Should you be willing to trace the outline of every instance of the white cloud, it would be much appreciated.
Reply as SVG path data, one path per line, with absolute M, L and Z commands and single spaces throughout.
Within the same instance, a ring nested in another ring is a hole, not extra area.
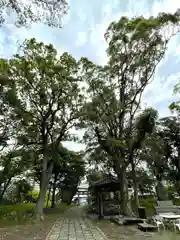
M 8 24 L 7 24 L 1 28 L 0 29 L 0 56 L 3 57 L 10 57 L 17 52 L 19 44 L 21 44 L 25 39 L 36 38 L 37 41 L 41 41 L 47 44 L 53 43 L 52 40 L 53 39 L 56 32 L 55 33 L 56 29 L 45 28 L 45 26 L 41 24 L 35 25 L 37 24 L 33 24 L 31 28 L 27 28 L 23 27 L 19 28 L 15 27 L 15 25 L 11 23 L 10 23 Z M 61 53 L 65 50 L 60 46 L 57 47 L 58 53 Z M 43 33 L 47 30 L 46 34 Z M 61 30 L 62 29 L 58 30 L 61 31 Z
M 79 19 L 81 22 L 85 22 L 87 18 L 87 16 L 85 12 L 85 10 L 84 12 L 82 8 L 80 8 L 79 10 L 78 8 L 78 13 L 77 14 L 79 18 Z
M 111 4 L 105 4 L 107 5 L 103 5 L 102 10 L 103 14 L 103 18 L 111 15 L 112 13 L 112 8 Z
M 96 48 L 96 56 L 99 64 L 106 64 L 107 62 L 107 56 L 106 52 L 107 44 L 105 40 L 104 35 L 106 31 L 107 28 L 111 22 L 118 19 L 119 17 L 119 13 L 117 14 L 105 14 L 101 22 L 97 24 L 97 23 L 92 22 L 90 27 L 91 29 L 91 31 L 89 39 L 89 43 L 95 46 Z M 107 12 L 107 9 L 111 7 L 108 5 L 105 9 Z M 109 13 L 111 12 L 110 9 L 108 9 Z M 104 8 L 103 10 L 102 8 L 103 14 L 104 12 Z
M 22 42 L 29 34 L 27 29 L 23 27 L 21 28 L 17 28 L 13 25 L 15 24 L 6 24 L 6 26 L 1 28 L 0 31 L 0 36 L 1 34 L 0 40 L 1 38 L 0 47 L 0 53 L 1 57 L 5 57 L 8 56 L 8 57 L 16 53 L 17 51 L 18 46 L 18 42 Z
M 76 42 L 75 40 L 75 45 L 78 46 L 84 45 L 87 41 L 88 40 L 87 37 L 87 33 L 85 32 L 78 32 Z
M 153 15 L 157 15 L 160 12 L 167 12 L 174 13 L 179 7 L 180 9 L 180 1 L 178 0 L 166 0 L 164 1 L 157 1 L 153 4 L 152 9 Z
M 166 77 L 163 78 L 165 79 L 161 79 L 157 76 L 156 75 L 155 79 L 152 84 L 149 85 L 145 91 L 144 94 L 143 102 L 146 103 L 148 104 L 146 105 L 154 105 L 160 102 L 169 100 L 174 99 L 173 92 L 173 88 L 176 83 L 180 78 L 180 72 L 174 75 L 170 75 Z

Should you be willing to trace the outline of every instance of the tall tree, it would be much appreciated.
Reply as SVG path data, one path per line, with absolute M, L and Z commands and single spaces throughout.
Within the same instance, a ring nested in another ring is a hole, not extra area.
M 14 108 L 16 114 L 16 118 L 21 120 L 21 123 L 18 134 L 18 143 L 28 149 L 33 151 L 35 150 L 40 152 L 41 166 L 40 196 L 37 205 L 37 214 L 41 217 L 43 214 L 44 200 L 50 176 L 51 177 L 54 161 L 57 157 L 59 144 L 63 141 L 70 139 L 72 139 L 69 130 L 77 124 L 80 113 L 83 100 L 83 96 L 81 93 L 81 82 L 82 80 L 79 75 L 79 71 L 80 63 L 75 60 L 72 56 L 67 53 L 63 53 L 60 57 L 52 45 L 46 45 L 41 42 L 39 43 L 34 39 L 24 41 L 21 53 L 13 57 L 9 62 L 9 67 L 11 70 L 11 74 L 10 78 L 15 80 L 14 90 L 19 99 L 20 103 L 19 106 Z
M 140 124 L 136 124 L 136 116 L 140 106 L 141 97 L 145 88 L 153 78 L 157 66 L 165 54 L 169 40 L 179 29 L 179 10 L 174 14 L 161 13 L 156 17 L 151 17 L 147 19 L 140 17 L 130 19 L 123 17 L 118 21 L 110 24 L 105 34 L 108 45 L 107 52 L 109 59 L 107 66 L 97 66 L 86 59 L 83 59 L 85 75 L 89 88 L 87 92 L 90 99 L 84 109 L 86 116 L 85 120 L 88 129 L 91 133 L 91 138 L 98 142 L 102 149 L 108 153 L 113 164 L 115 170 L 121 183 L 120 187 L 121 197 L 121 210 L 123 214 L 129 214 L 127 203 L 127 195 L 126 168 L 133 160 L 134 152 L 141 147 L 141 143 L 144 139 L 147 133 L 151 133 L 153 129 L 154 121 L 157 115 L 156 111 L 149 109 L 142 114 Z M 168 34 L 163 33 L 168 29 Z
M 9 80 L 7 76 L 10 72 L 9 73 L 8 61 L 4 59 L 0 59 L 0 120 L 1 118 L 0 125 L 0 151 L 2 151 L 8 144 L 8 140 L 11 140 L 11 143 L 15 137 L 16 130 L 18 126 L 18 121 L 15 120 L 13 114 L 12 110 L 17 103 L 18 106 L 18 100 L 17 102 L 16 96 L 13 90 L 13 82 Z
M 15 13 L 16 18 L 15 22 L 16 26 L 20 27 L 21 26 L 29 26 L 33 23 L 42 23 L 47 25 L 51 27 L 61 27 L 61 20 L 63 15 L 67 13 L 67 9 L 68 5 L 66 0 L 52 0 L 54 1 L 46 0 L 32 0 L 26 1 L 20 0 L 1 0 L 0 5 L 0 26 L 2 26 L 5 22 L 6 24 L 6 14 L 12 13 L 14 14 Z

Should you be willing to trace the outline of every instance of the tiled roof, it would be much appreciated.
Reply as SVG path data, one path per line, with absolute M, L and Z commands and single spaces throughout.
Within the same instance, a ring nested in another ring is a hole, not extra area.
M 108 184 L 119 183 L 118 179 L 114 177 L 110 176 L 107 177 L 101 180 L 95 181 L 97 182 L 92 182 L 91 186 L 93 187 L 98 186 L 100 186 Z

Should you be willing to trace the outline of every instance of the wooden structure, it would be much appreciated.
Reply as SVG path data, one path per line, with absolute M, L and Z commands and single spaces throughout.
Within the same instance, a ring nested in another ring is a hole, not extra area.
M 143 223 L 139 223 L 138 226 L 139 229 L 145 232 L 148 232 L 146 231 L 151 232 L 157 232 L 158 230 L 157 226 L 151 224 Z
M 139 218 L 135 217 L 124 217 L 124 225 L 135 225 L 139 223 L 144 223 L 144 219 Z
M 105 178 L 105 179 L 94 182 L 90 185 L 89 190 L 93 190 L 94 193 L 97 199 L 98 207 L 98 213 L 99 219 L 103 219 L 104 217 L 104 205 L 103 196 L 102 198 L 103 193 L 112 192 L 116 193 L 115 192 L 119 191 L 120 187 L 120 183 L 118 179 L 114 177 L 110 176 L 109 176 Z
M 112 218 L 111 216 L 111 221 L 117 224 L 118 225 L 135 225 L 139 223 L 144 223 L 145 219 L 138 218 L 134 217 L 120 216 L 113 216 Z

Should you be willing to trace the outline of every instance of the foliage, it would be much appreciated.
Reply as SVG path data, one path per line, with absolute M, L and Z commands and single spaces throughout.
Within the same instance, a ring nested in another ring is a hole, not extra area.
M 17 97 L 18 95 L 19 104 L 14 107 L 14 113 L 16 117 L 20 121 L 18 135 L 17 133 L 18 144 L 28 150 L 33 156 L 31 159 L 36 159 L 41 162 L 41 172 L 40 195 L 38 203 L 41 210 L 43 205 L 45 195 L 49 179 L 51 175 L 54 162 L 58 156 L 58 147 L 61 142 L 67 140 L 74 139 L 72 135 L 68 131 L 79 123 L 78 119 L 81 113 L 81 109 L 83 102 L 82 88 L 80 84 L 82 80 L 79 75 L 79 70 L 81 62 L 77 62 L 72 56 L 67 53 L 63 53 L 60 57 L 58 54 L 56 49 L 51 45 L 46 45 L 41 42 L 39 44 L 35 39 L 31 39 L 25 41 L 22 47 L 22 52 L 13 57 L 9 62 L 9 68 L 11 71 L 11 78 L 12 80 L 16 79 L 14 89 Z M 38 161 L 33 164 L 38 164 Z
M 93 182 L 100 180 L 102 180 L 104 178 L 105 174 L 103 171 L 99 171 L 96 169 L 89 169 L 86 176 L 87 180 L 89 184 L 89 185 Z
M 140 204 L 141 206 L 146 208 L 146 211 L 148 216 L 152 216 L 155 215 L 156 200 L 151 198 L 147 198 L 149 199 L 140 199 Z
M 15 225 L 32 224 L 37 224 L 37 220 L 34 217 L 34 213 L 36 205 L 31 203 L 25 204 L 18 204 L 12 205 L 0 206 L 0 227 L 4 226 Z M 58 212 L 58 215 L 62 213 L 67 209 L 68 209 L 67 205 L 60 203 L 62 204 L 58 204 L 56 211 L 57 214 Z M 72 207 L 71 205 L 70 207 Z
M 166 14 L 159 14 L 158 18 L 152 18 L 146 19 L 142 18 L 128 19 L 123 17 L 117 22 L 111 23 L 105 35 L 109 45 L 107 50 L 109 58 L 108 66 L 100 67 L 93 64 L 84 59 L 84 67 L 86 71 L 86 75 L 89 88 L 88 92 L 91 100 L 85 107 L 85 112 L 87 116 L 86 122 L 91 134 L 97 138 L 101 147 L 113 157 L 117 154 L 119 159 L 119 153 L 123 159 L 124 164 L 124 148 L 129 149 L 132 147 L 132 143 L 127 136 L 132 138 L 135 115 L 138 109 L 142 93 L 149 82 L 151 80 L 157 65 L 163 57 L 170 37 L 165 40 L 161 30 L 166 26 L 172 25 L 172 29 L 178 25 L 178 17 L 174 16 L 173 22 L 171 24 L 171 15 L 167 16 Z M 149 127 L 152 127 L 153 122 L 149 120 L 150 112 L 152 115 L 151 119 L 154 119 L 157 115 L 154 110 L 149 109 L 142 116 L 142 121 L 149 122 Z M 144 131 L 148 133 L 152 130 L 145 127 Z
M 36 202 L 38 200 L 39 194 L 39 190 L 33 190 L 28 193 L 28 194 L 31 198 L 32 196 L 32 202 Z
M 148 192 L 149 192 L 153 191 L 154 179 L 153 180 L 154 175 L 150 173 L 149 169 L 147 169 L 147 170 L 142 167 L 138 167 L 137 169 L 136 167 L 136 176 L 138 187 L 138 189 L 142 195 Z M 128 171 L 127 174 L 128 179 L 133 179 L 133 176 L 132 171 Z
M 8 62 L 4 59 L 0 59 L 0 120 L 1 118 L 0 125 L 0 151 L 2 151 L 8 144 L 7 145 L 8 140 L 13 139 L 16 132 L 17 124 L 17 120 L 16 122 L 12 113 L 12 107 L 10 104 L 11 101 L 15 102 L 16 100 L 14 95 L 12 82 L 8 79 L 7 74 L 9 74 L 8 66 Z
M 44 0 L 32 0 L 24 2 L 25 1 L 19 0 L 21 1 L 15 0 L 2 0 L 0 4 L 0 26 L 5 23 L 6 23 L 6 14 L 15 13 L 16 17 L 16 21 L 15 22 L 16 26 L 29 26 L 33 23 L 42 23 L 47 25 L 51 27 L 60 27 L 61 25 L 61 19 L 63 15 L 67 13 L 67 4 L 66 0 L 58 0 L 54 1 Z
M 129 19 L 123 16 L 119 21 L 110 23 L 105 35 L 108 46 L 107 50 L 108 60 L 106 66 L 98 66 L 86 58 L 82 58 L 78 61 L 66 52 L 60 55 L 52 44 L 47 45 L 34 39 L 25 40 L 20 49 L 19 53 L 8 60 L 0 58 L 0 119 L 0 139 L 1 155 L 0 164 L 2 168 L 0 172 L 1 201 L 13 178 L 28 170 L 33 178 L 40 184 L 40 192 L 38 192 L 37 210 L 38 214 L 42 215 L 45 200 L 50 197 L 52 189 L 52 202 L 55 202 L 55 194 L 58 188 L 63 201 L 70 204 L 73 196 L 77 192 L 77 187 L 85 173 L 85 163 L 83 154 L 70 151 L 62 146 L 62 141 L 73 140 L 79 140 L 72 133 L 71 129 L 85 128 L 84 142 L 88 145 L 85 157 L 90 165 L 95 164 L 96 169 L 88 172 L 88 182 L 103 177 L 105 172 L 109 174 L 116 174 L 120 181 L 121 203 L 121 209 L 128 215 L 126 179 L 129 174 L 133 180 L 135 199 L 137 204 L 137 193 L 138 189 L 150 188 L 153 184 L 153 174 L 159 182 L 164 179 L 180 192 L 180 170 L 179 157 L 180 151 L 179 140 L 179 101 L 172 103 L 169 107 L 176 112 L 177 116 L 164 118 L 157 122 L 158 114 L 156 110 L 150 107 L 146 109 L 141 109 L 141 97 L 146 87 L 153 79 L 156 68 L 164 56 L 170 39 L 179 31 L 179 9 L 173 14 L 161 13 L 156 17 L 147 18 L 139 17 Z M 0 6 L 0 16 L 2 10 L 7 7 L 14 10 L 17 14 L 17 26 L 29 25 L 34 22 L 41 22 L 51 26 L 60 26 L 58 21 L 62 12 L 66 7 L 65 0 L 59 0 L 53 10 L 53 14 L 44 16 L 36 15 L 33 11 L 35 5 L 46 10 L 52 7 L 51 3 L 44 5 L 47 1 L 34 1 L 31 6 L 26 3 L 7 1 L 2 2 Z M 37 200 L 37 196 L 24 179 L 16 183 L 19 201 Z M 149 169 L 148 173 L 142 169 L 138 169 L 138 163 L 146 162 Z M 175 93 L 179 95 L 179 85 L 175 85 Z M 9 140 L 13 141 L 14 148 L 10 149 Z M 63 4 L 60 10 L 58 4 Z M 57 16 L 56 8 L 60 11 Z M 48 186 L 50 194 L 47 193 Z
M 160 135 L 161 135 L 157 130 L 154 134 L 149 137 L 145 143 L 144 149 L 142 151 L 140 155 L 140 157 L 141 159 L 146 161 L 149 168 L 152 174 L 159 180 L 165 179 L 165 173 L 168 169 L 168 154 L 169 154 L 167 150 L 168 150 L 167 146 L 164 140 Z
M 27 180 L 23 179 L 21 179 L 15 182 L 15 196 L 14 196 L 16 200 L 16 202 L 22 203 L 23 202 L 27 200 L 27 197 L 30 190 L 31 192 L 32 188 L 32 187 Z
M 86 59 L 82 59 L 84 66 L 84 73 L 88 86 L 87 92 L 89 99 L 87 103 L 84 107 L 85 116 L 83 120 L 87 127 L 86 142 L 92 146 L 95 141 L 94 147 L 100 146 L 109 156 L 109 160 L 113 162 L 113 166 L 114 170 L 120 179 L 122 186 L 121 190 L 122 202 L 123 204 L 121 210 L 126 208 L 125 191 L 125 170 L 130 163 L 133 164 L 134 153 L 141 148 L 142 143 L 147 135 L 153 132 L 155 121 L 157 117 L 157 113 L 153 108 L 146 109 L 143 113 L 139 112 L 140 108 L 140 103 L 142 94 L 145 88 L 153 78 L 157 66 L 164 56 L 170 39 L 179 29 L 179 10 L 174 14 L 161 13 L 156 17 L 151 17 L 147 19 L 140 17 L 129 19 L 123 16 L 119 21 L 110 23 L 105 35 L 108 45 L 107 52 L 109 59 L 107 65 L 103 66 L 97 66 Z M 171 29 L 167 35 L 163 34 L 166 29 Z M 136 116 L 140 113 L 139 117 Z
M 85 173 L 85 164 L 82 154 L 71 151 L 60 145 L 58 151 L 58 155 L 54 162 L 52 173 L 49 184 L 49 190 L 52 191 L 52 205 L 54 208 L 55 204 L 55 194 L 58 190 L 59 192 L 60 196 L 65 188 L 72 197 L 77 192 L 77 187 Z M 36 165 L 36 166 L 32 172 L 31 176 L 34 176 L 37 181 L 38 182 L 39 182 L 41 174 L 41 167 L 40 165 Z
M 27 170 L 29 165 L 27 160 L 26 157 L 28 156 L 27 152 L 22 150 L 18 150 L 14 149 L 6 154 L 1 156 L 1 166 L 2 168 L 0 172 L 0 188 L 1 186 L 0 201 L 1 201 L 13 178 L 14 177 L 21 174 L 22 173 Z
M 23 53 L 15 56 L 9 63 L 9 67 L 11 68 L 11 78 L 13 79 L 17 78 L 16 83 L 16 92 L 21 102 L 20 106 L 16 111 L 17 116 L 22 118 L 22 127 L 24 131 L 24 135 L 19 136 L 19 140 L 23 141 L 27 144 L 35 144 L 40 145 L 44 141 L 43 137 L 47 137 L 48 144 L 52 144 L 51 137 L 55 143 L 55 140 L 67 140 L 67 132 L 72 126 L 73 122 L 78 116 L 78 107 L 81 105 L 82 97 L 79 93 L 80 91 L 78 84 L 81 81 L 78 77 L 78 64 L 75 59 L 70 56 L 69 54 L 65 53 L 60 56 L 59 57 L 55 48 L 51 45 L 46 45 L 42 43 L 37 43 L 35 39 L 24 41 L 22 48 Z M 26 138 L 29 138 L 28 143 Z
M 29 202 L 32 203 L 36 203 L 38 201 L 39 195 L 39 190 L 34 189 L 34 190 L 28 192 L 28 194 L 26 196 L 25 200 L 28 204 Z M 45 198 L 44 203 L 44 207 L 46 207 L 47 205 L 48 198 L 48 194 L 47 192 Z M 49 208 L 49 203 L 48 205 Z
M 55 165 L 53 171 L 54 175 L 57 176 L 56 180 L 56 187 L 59 188 L 60 193 L 62 201 L 67 203 L 70 204 L 74 195 L 76 194 L 78 185 L 79 185 L 82 178 L 85 174 L 85 163 L 81 155 L 71 151 L 67 151 L 67 149 L 65 149 L 64 155 L 62 151 L 60 152 L 61 160 L 59 166 L 59 171 L 56 164 Z
M 8 224 L 9 225 L 20 224 L 28 222 L 33 220 L 32 215 L 33 217 L 33 212 L 35 208 L 35 204 L 15 204 L 17 205 L 12 205 L 0 206 L 0 225 Z

